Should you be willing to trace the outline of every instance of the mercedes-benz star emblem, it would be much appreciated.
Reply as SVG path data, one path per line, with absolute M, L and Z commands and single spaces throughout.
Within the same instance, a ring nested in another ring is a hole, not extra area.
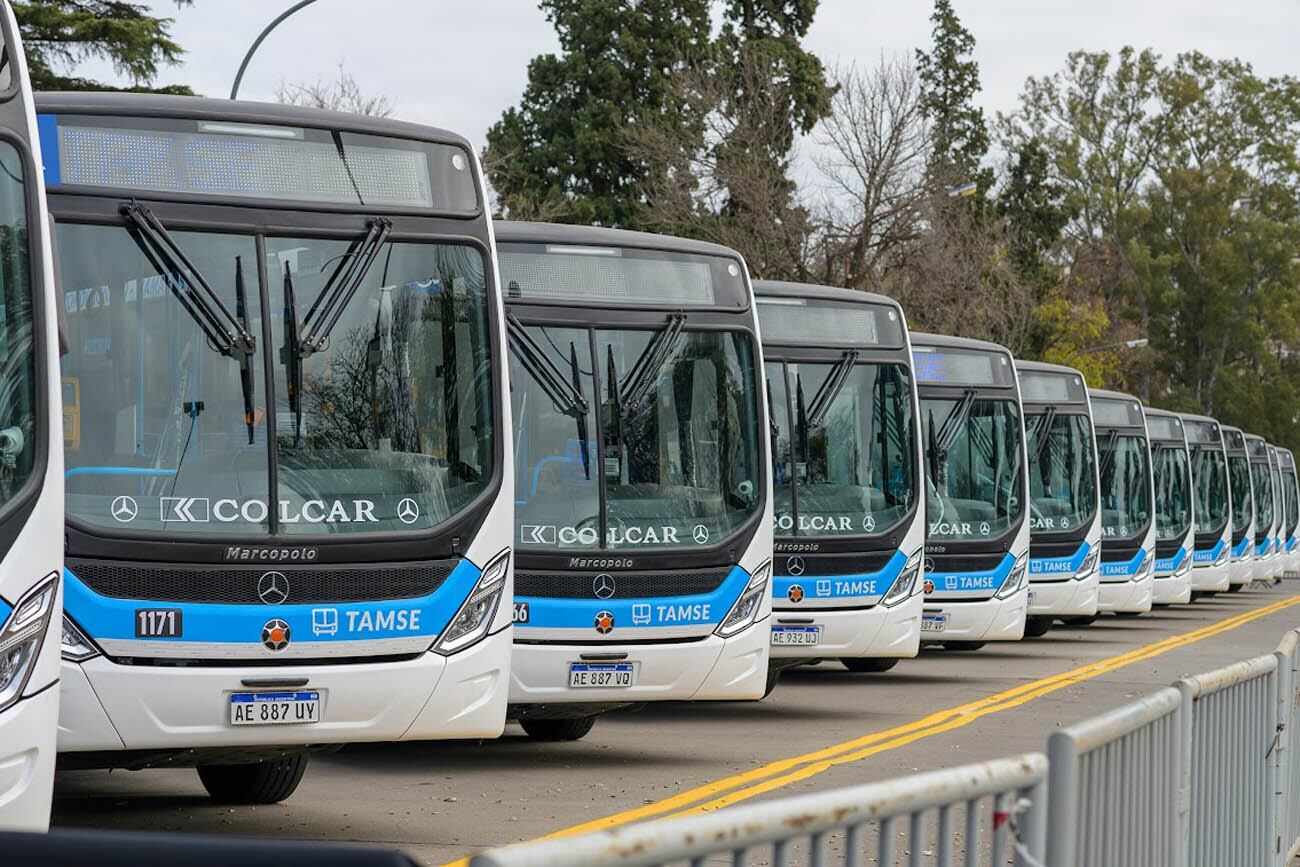
M 262 643 L 271 651 L 280 651 L 289 645 L 291 638 L 291 631 L 289 626 L 285 621 L 278 619 L 272 619 L 263 626 L 261 634 Z
M 613 630 L 615 623 L 614 613 L 606 610 L 602 610 L 594 617 L 594 626 L 597 632 L 602 635 L 609 634 Z
M 704 544 L 708 542 L 710 534 L 708 528 L 702 524 L 698 524 L 694 527 L 693 534 L 693 539 L 698 544 Z
M 419 507 L 415 500 L 409 498 L 404 498 L 398 503 L 397 510 L 397 516 L 404 524 L 413 524 L 419 519 Z
M 289 583 L 287 577 L 280 571 L 270 571 L 263 574 L 259 579 L 257 589 L 259 598 L 264 604 L 273 605 L 283 604 L 289 597 Z
M 798 556 L 794 556 L 787 559 L 786 569 L 789 575 L 797 577 L 802 575 L 805 570 L 805 564 L 803 558 Z
M 593 592 L 596 597 L 602 599 L 609 599 L 615 594 L 616 586 L 614 579 L 608 574 L 603 573 L 596 576 L 593 582 Z
M 111 508 L 111 514 L 118 522 L 129 522 L 134 520 L 138 515 L 138 506 L 136 500 L 129 496 L 119 496 L 112 501 Z

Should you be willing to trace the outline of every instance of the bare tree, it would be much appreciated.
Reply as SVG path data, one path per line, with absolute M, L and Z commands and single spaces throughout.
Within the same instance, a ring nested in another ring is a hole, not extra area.
M 869 70 L 851 66 L 836 71 L 837 92 L 829 115 L 821 123 L 816 137 L 822 151 L 813 159 L 826 185 L 825 201 L 821 207 L 821 248 L 817 270 L 822 282 L 854 288 L 880 289 L 886 267 L 905 245 L 915 242 L 920 232 L 931 138 L 914 66 L 907 59 L 882 57 L 879 63 Z
M 678 105 L 693 122 L 682 124 L 647 116 L 627 134 L 628 152 L 648 166 L 650 179 L 642 189 L 643 204 L 637 226 L 648 230 L 692 237 L 726 245 L 741 252 L 755 276 L 773 279 L 806 280 L 811 276 L 807 269 L 814 226 L 808 209 L 802 204 L 788 172 L 791 162 L 789 101 L 785 86 L 771 78 L 771 60 L 761 51 L 751 51 L 735 67 L 706 63 L 694 64 L 674 77 Z
M 366 96 L 355 79 L 340 62 L 338 69 L 338 77 L 333 81 L 319 80 L 309 83 L 281 83 L 276 92 L 277 101 L 285 104 L 303 106 L 383 118 L 393 115 L 394 107 L 387 96 Z

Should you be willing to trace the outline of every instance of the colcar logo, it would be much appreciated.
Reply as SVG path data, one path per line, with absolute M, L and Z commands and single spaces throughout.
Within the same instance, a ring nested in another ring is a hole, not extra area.
M 789 557 L 786 564 L 787 573 L 792 576 L 798 577 L 804 573 L 806 567 L 803 558 L 798 556 Z
M 787 594 L 789 601 L 796 604 L 802 601 L 805 595 L 805 593 L 801 585 L 795 584 L 788 589 Z
M 415 500 L 408 497 L 399 501 L 397 508 L 397 516 L 404 524 L 413 524 L 419 519 L 419 507 Z
M 609 574 L 601 573 L 594 578 L 593 583 L 593 592 L 596 597 L 602 599 L 609 599 L 615 594 L 616 586 L 614 579 Z
M 594 627 L 599 634 L 606 635 L 613 631 L 615 623 L 615 618 L 612 612 L 606 610 L 602 610 L 594 617 Z
M 283 604 L 289 597 L 289 581 L 283 573 L 276 571 L 270 571 L 263 574 L 259 579 L 257 589 L 259 598 L 264 604 L 271 605 Z
M 111 514 L 114 519 L 120 522 L 129 522 L 134 520 L 138 515 L 138 505 L 135 499 L 129 496 L 119 496 L 112 501 L 111 508 Z
M 270 650 L 274 652 L 281 651 L 289 645 L 291 638 L 290 626 L 285 621 L 278 619 L 271 619 L 263 626 L 261 634 L 262 643 Z

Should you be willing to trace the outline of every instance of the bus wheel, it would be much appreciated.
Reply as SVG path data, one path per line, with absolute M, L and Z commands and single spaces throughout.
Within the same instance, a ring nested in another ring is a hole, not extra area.
M 1048 633 L 1052 624 L 1052 619 L 1048 617 L 1029 617 L 1026 621 L 1024 636 L 1033 638 L 1042 637 Z
M 1119 617 L 1136 617 L 1140 616 L 1144 612 L 1126 611 L 1115 611 L 1114 614 Z
M 944 641 L 943 646 L 946 650 L 953 651 L 975 651 L 984 647 L 987 642 L 977 641 Z
M 895 667 L 900 660 L 896 658 L 841 658 L 840 662 L 850 671 L 860 673 L 877 673 L 889 671 Z
M 581 739 L 590 732 L 596 720 L 596 716 L 559 719 L 536 718 L 520 720 L 520 725 L 528 736 L 536 741 L 551 742 L 575 741 Z
M 782 669 L 777 669 L 769 668 L 766 678 L 765 689 L 763 694 L 763 698 L 767 698 L 775 689 L 779 681 L 781 675 Z
M 1061 622 L 1065 625 L 1079 627 L 1091 625 L 1097 621 L 1099 615 L 1084 615 L 1061 617 Z
M 1228 592 L 1233 593 L 1239 592 L 1247 585 L 1243 584 L 1230 584 L 1228 588 Z
M 308 754 L 302 753 L 293 756 L 251 764 L 221 765 L 198 765 L 197 774 L 212 799 L 221 803 L 253 805 L 278 803 L 292 795 L 300 783 L 308 763 Z

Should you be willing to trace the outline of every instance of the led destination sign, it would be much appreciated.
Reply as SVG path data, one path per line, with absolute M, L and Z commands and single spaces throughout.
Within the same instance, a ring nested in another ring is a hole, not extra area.
M 999 353 L 975 350 L 943 349 L 914 345 L 913 352 L 915 373 L 918 382 L 938 385 L 1007 387 L 1014 384 L 1014 374 L 1008 357 Z

